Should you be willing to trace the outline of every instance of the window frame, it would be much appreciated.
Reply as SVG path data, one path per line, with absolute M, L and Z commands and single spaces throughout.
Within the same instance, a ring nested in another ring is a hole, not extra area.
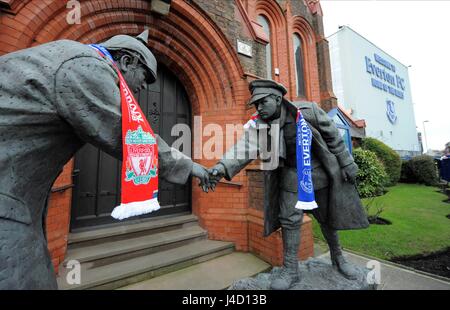
M 273 67 L 272 38 L 272 27 L 271 23 L 269 19 L 266 15 L 262 14 L 258 14 L 257 19 L 258 23 L 262 26 L 265 33 L 268 37 L 269 41 L 265 47 L 266 59 L 266 78 L 269 79 L 273 79 L 274 71 Z M 261 22 L 261 18 L 264 22 L 264 24 L 262 23 Z M 266 29 L 267 27 L 268 32 L 267 34 Z
M 295 94 L 297 98 L 307 98 L 306 72 L 305 71 L 305 46 L 304 41 L 302 37 L 298 32 L 293 32 L 293 44 L 294 68 L 295 76 L 296 94 Z M 300 55 L 302 74 L 302 87 L 303 93 L 300 93 L 299 70 L 299 63 L 297 57 L 297 49 L 300 49 Z M 296 49 L 296 39 L 298 39 L 298 46 Z
M 338 108 L 333 108 L 327 113 L 338 129 L 342 129 L 346 131 L 346 139 L 343 137 L 344 142 L 350 154 L 352 154 L 352 141 L 351 137 L 350 126 L 349 124 L 342 113 L 343 112 L 340 112 Z M 335 116 L 339 117 L 343 124 L 339 124 L 334 121 Z

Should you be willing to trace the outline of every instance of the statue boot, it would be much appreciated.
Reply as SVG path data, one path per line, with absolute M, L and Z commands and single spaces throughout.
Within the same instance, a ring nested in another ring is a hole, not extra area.
M 350 280 L 354 280 L 358 278 L 358 273 L 354 266 L 349 262 L 345 258 L 343 255 L 339 240 L 339 238 L 336 230 L 325 226 L 326 225 L 321 225 L 321 229 L 324 236 L 328 244 L 330 250 L 330 254 L 332 265 L 346 278 Z
M 271 281 L 271 289 L 276 290 L 286 290 L 288 289 L 299 280 L 298 259 L 298 249 L 300 241 L 300 229 L 290 230 L 286 229 L 282 229 L 283 249 L 283 266 L 280 273 Z

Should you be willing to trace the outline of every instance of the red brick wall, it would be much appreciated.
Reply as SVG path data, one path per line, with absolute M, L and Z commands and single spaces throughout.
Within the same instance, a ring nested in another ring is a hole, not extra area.
M 249 251 L 256 254 L 256 255 L 273 265 L 282 265 L 283 261 L 282 252 L 283 254 L 283 246 L 282 244 L 281 229 L 273 233 L 268 237 L 263 237 L 263 216 L 261 211 L 251 210 L 250 209 L 248 218 L 249 220 Z M 301 227 L 301 242 L 299 247 L 298 258 L 301 260 L 305 260 L 313 255 L 312 221 L 306 214 L 303 219 L 303 223 Z
M 264 223 L 263 211 L 264 209 L 263 204 L 264 176 L 262 171 L 256 170 L 246 170 L 251 190 L 249 194 L 248 227 L 249 250 L 273 265 L 282 265 L 282 259 L 283 248 L 282 244 L 281 231 L 276 232 L 267 237 L 263 237 Z M 301 243 L 299 249 L 299 259 L 304 260 L 313 255 L 312 221 L 308 216 L 304 216 L 303 223 L 301 227 Z
M 54 184 L 49 199 L 46 223 L 46 227 L 48 247 L 51 254 L 52 261 L 56 272 L 58 272 L 58 266 L 64 259 L 66 253 L 70 221 L 70 216 L 72 193 L 72 182 L 73 160 L 71 160 L 64 168 L 62 172 Z
M 233 30 L 239 35 L 252 33 L 240 29 L 249 25 L 240 24 L 236 27 L 234 2 L 227 4 L 225 12 L 217 12 L 208 1 L 195 1 L 173 0 L 170 14 L 164 18 L 150 12 L 150 1 L 140 0 L 115 1 L 81 0 L 81 24 L 68 25 L 65 19 L 67 12 L 64 1 L 47 1 L 33 0 L 23 1 L 9 0 L 0 2 L 8 3 L 9 13 L 0 15 L 0 55 L 39 44 L 63 38 L 85 42 L 100 42 L 118 33 L 136 35 L 146 27 L 150 30 L 149 43 L 157 58 L 174 72 L 185 86 L 192 106 L 193 115 L 202 115 L 204 128 L 208 123 L 217 123 L 225 128 L 225 124 L 245 123 L 252 111 L 244 106 L 249 97 L 248 84 L 251 77 L 255 78 L 256 72 L 244 72 L 241 64 L 245 56 L 236 54 Z M 232 180 L 235 184 L 220 184 L 215 193 L 204 194 L 197 186 L 193 186 L 192 205 L 193 213 L 199 216 L 200 224 L 208 230 L 210 239 L 233 241 L 238 250 L 255 252 L 266 260 L 275 264 L 281 263 L 281 240 L 278 232 L 267 238 L 262 238 L 262 211 L 250 206 L 262 204 L 262 189 L 249 191 L 249 174 L 244 170 Z M 310 22 L 314 17 L 309 15 L 304 18 L 291 12 L 291 1 L 253 0 L 243 2 L 249 20 L 255 21 L 257 14 L 265 13 L 276 28 L 273 61 L 274 67 L 280 68 L 280 75 L 274 78 L 289 87 L 289 98 L 295 99 L 295 70 L 293 62 L 293 51 L 292 34 L 298 32 L 305 40 L 305 71 L 307 82 L 307 99 L 319 102 L 323 101 L 324 86 L 330 85 L 329 81 L 322 82 L 321 77 L 328 79 L 327 70 L 319 70 L 316 42 L 316 38 L 322 39 Z M 63 260 L 66 250 L 70 219 L 70 209 L 72 190 L 69 188 L 60 192 L 52 193 L 50 197 L 47 224 L 48 243 L 55 268 Z M 312 255 L 311 221 L 306 217 L 302 227 L 303 237 L 299 257 L 304 258 Z M 73 162 L 70 162 L 55 183 L 53 189 L 70 186 Z M 213 165 L 216 161 L 203 159 L 198 162 L 207 166 Z M 252 69 L 251 60 L 245 59 L 247 69 Z M 204 136 L 200 141 L 205 142 L 210 138 Z M 195 148 L 199 141 L 194 141 Z M 326 45 L 322 50 L 326 52 Z
M 150 13 L 150 1 L 140 0 L 114 1 L 109 2 L 94 0 L 81 2 L 81 24 L 68 25 L 65 18 L 68 12 L 65 1 L 44 1 L 36 0 L 19 2 L 10 0 L 8 14 L 0 13 L 0 55 L 43 43 L 60 39 L 71 39 L 85 43 L 100 42 L 116 34 L 138 35 L 147 26 L 150 31 L 149 43 L 157 58 L 173 71 L 183 83 L 188 92 L 194 115 L 202 115 L 205 125 L 212 122 L 221 124 L 241 122 L 246 117 L 243 103 L 248 97 L 247 84 L 237 56 L 231 44 L 220 33 L 220 29 L 209 19 L 207 15 L 196 7 L 181 0 L 173 1 L 170 16 L 166 18 Z M 52 259 L 56 268 L 58 263 L 62 261 L 66 248 L 70 218 L 71 189 L 58 193 L 54 193 L 50 195 L 47 225 L 47 232 Z M 211 202 L 196 186 L 193 195 L 193 211 L 206 212 Z M 74 165 L 68 164 L 53 188 L 72 184 L 70 177 Z M 236 210 L 244 208 L 245 193 L 241 193 L 241 202 L 232 201 Z M 232 240 L 239 238 L 236 229 L 227 233 Z M 201 217 L 201 223 L 207 223 L 207 217 Z M 245 239 L 244 235 L 245 229 L 240 238 Z M 208 164 L 203 159 L 200 163 Z M 230 192 L 227 196 L 235 195 Z

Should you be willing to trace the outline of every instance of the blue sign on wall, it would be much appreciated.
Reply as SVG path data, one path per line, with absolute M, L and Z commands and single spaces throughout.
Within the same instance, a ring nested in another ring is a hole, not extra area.
M 405 79 L 396 74 L 396 69 L 394 65 L 389 62 L 378 55 L 374 53 L 374 59 L 377 64 L 373 63 L 369 57 L 365 56 L 366 69 L 367 73 L 373 76 L 371 79 L 371 83 L 373 87 L 377 88 L 397 97 L 404 100 L 405 83 Z M 378 66 L 379 63 L 382 67 Z

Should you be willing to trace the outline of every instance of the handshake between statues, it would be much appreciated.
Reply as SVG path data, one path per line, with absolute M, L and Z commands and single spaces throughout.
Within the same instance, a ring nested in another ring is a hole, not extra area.
M 208 193 L 210 188 L 214 192 L 218 182 L 225 176 L 226 172 L 224 164 L 218 163 L 213 167 L 208 169 L 201 165 L 194 162 L 191 174 L 199 179 L 199 185 L 204 192 Z M 356 165 L 352 164 L 345 167 L 341 170 L 342 178 L 345 182 L 348 182 L 353 184 L 355 183 L 356 175 L 358 169 Z
M 208 169 L 203 166 L 199 164 L 194 162 L 192 169 L 191 175 L 199 179 L 199 185 L 206 194 L 210 188 L 213 192 L 217 184 L 225 175 L 225 168 L 222 164 L 218 163 L 213 168 Z

